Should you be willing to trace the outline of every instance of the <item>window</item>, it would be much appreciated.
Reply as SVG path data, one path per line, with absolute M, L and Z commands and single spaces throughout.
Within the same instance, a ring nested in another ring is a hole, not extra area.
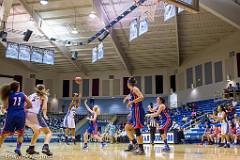
M 87 79 L 83 79 L 83 92 L 82 90 L 83 97 L 88 97 L 89 95 L 89 80 Z
M 219 82 L 223 81 L 223 75 L 222 66 L 222 62 L 220 61 L 215 63 L 214 62 L 215 76 L 215 81 L 216 83 Z
M 205 78 L 205 83 L 206 85 L 211 84 L 212 84 L 212 80 L 213 82 L 212 77 L 212 62 L 208 62 L 204 64 Z
M 69 97 L 69 82 L 71 81 L 67 80 L 63 80 L 63 97 Z
M 187 85 L 187 89 L 191 88 L 193 83 L 193 69 L 192 68 L 188 68 L 186 71 L 186 77 L 187 83 L 186 81 Z
M 111 81 L 107 80 L 102 80 L 102 96 L 109 96 L 110 94 L 110 84 L 109 86 L 110 83 L 109 82 Z
M 127 86 L 127 84 L 129 77 L 123 77 L 123 95 L 128 95 L 130 92 Z
M 196 66 L 195 67 L 195 73 L 196 87 L 202 86 L 203 85 L 202 74 L 202 65 L 201 64 Z
M 156 94 L 162 94 L 163 92 L 163 76 L 161 75 L 157 75 L 155 76 L 156 90 Z
M 115 96 L 120 95 L 120 79 L 114 79 L 113 82 L 113 95 Z
M 175 75 L 171 75 L 170 78 L 170 89 L 174 90 L 172 91 L 175 92 L 176 90 L 176 76 Z
M 99 96 L 99 79 L 93 79 L 92 82 L 92 96 Z
M 72 95 L 75 93 L 79 93 L 79 86 L 76 82 L 75 84 L 75 80 L 73 80 L 72 83 Z
M 144 87 L 145 91 L 145 94 L 152 94 L 152 76 L 146 76 L 144 77 L 145 85 L 145 89 Z

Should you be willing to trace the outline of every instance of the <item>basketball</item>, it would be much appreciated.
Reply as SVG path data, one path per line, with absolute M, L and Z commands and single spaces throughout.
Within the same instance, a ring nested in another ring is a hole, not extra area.
M 80 77 L 75 77 L 75 84 L 76 82 L 79 86 L 81 83 L 82 78 Z

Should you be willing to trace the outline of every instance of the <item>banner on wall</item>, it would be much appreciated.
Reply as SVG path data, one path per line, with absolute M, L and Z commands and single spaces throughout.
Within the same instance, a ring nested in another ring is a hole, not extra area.
M 150 133 L 146 133 L 142 134 L 143 136 L 143 143 L 145 144 L 149 144 L 151 139 L 150 137 Z M 175 143 L 175 140 L 174 133 L 168 133 L 167 136 L 168 143 L 173 144 Z M 156 134 L 155 135 L 155 139 L 154 143 L 159 144 L 165 143 L 161 140 L 161 137 L 159 133 L 158 133 Z
M 134 19 L 130 24 L 130 30 L 129 37 L 129 41 L 131 41 L 137 38 L 138 36 L 138 24 L 137 19 Z
M 168 21 L 169 20 L 175 16 L 176 16 L 176 9 L 175 5 L 168 4 L 164 6 L 165 11 L 164 14 L 164 22 Z

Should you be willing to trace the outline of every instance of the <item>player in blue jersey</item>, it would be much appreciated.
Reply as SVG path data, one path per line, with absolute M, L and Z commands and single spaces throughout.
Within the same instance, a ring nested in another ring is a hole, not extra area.
M 143 137 L 140 129 L 144 127 L 144 122 L 145 112 L 142 103 L 144 97 L 142 93 L 138 87 L 136 86 L 137 82 L 134 77 L 130 77 L 127 84 L 128 88 L 130 91 L 128 103 L 128 107 L 130 107 L 131 111 L 130 121 L 132 122 L 132 125 L 137 138 L 137 142 L 138 146 L 137 151 L 136 149 L 135 154 L 142 155 L 146 153 L 144 153 L 143 144 Z
M 95 105 L 92 110 L 87 104 L 87 98 L 85 101 L 85 105 L 87 109 L 92 115 L 89 119 L 88 117 L 89 123 L 89 127 L 84 134 L 84 142 L 83 149 L 87 149 L 88 147 L 87 142 L 88 144 L 88 139 L 89 135 L 92 135 L 94 139 L 95 139 L 100 142 L 101 142 L 102 149 L 103 148 L 104 148 L 106 144 L 105 143 L 102 138 L 99 134 L 98 129 L 98 123 L 97 125 L 98 120 L 98 116 L 100 113 L 100 108 L 96 105 Z
M 165 101 L 162 97 L 158 97 L 156 101 L 158 106 L 158 108 L 156 112 L 149 114 L 145 115 L 148 117 L 159 117 L 159 116 L 161 117 L 161 121 L 159 130 L 160 130 L 161 137 L 165 145 L 163 149 L 163 151 L 170 151 L 170 148 L 167 142 L 167 132 L 171 126 L 172 124 L 171 118 L 167 110 L 167 107 L 165 105 Z
M 8 136 L 13 135 L 16 131 L 17 135 L 17 146 L 14 152 L 20 156 L 21 156 L 21 146 L 23 142 L 25 123 L 25 109 L 31 108 L 32 104 L 28 97 L 22 92 L 20 92 L 20 83 L 15 81 L 7 85 L 3 86 L 0 93 L 3 104 L 2 110 L 5 112 L 6 110 L 6 119 L 4 127 L 0 137 L 0 146 L 2 145 L 4 141 Z

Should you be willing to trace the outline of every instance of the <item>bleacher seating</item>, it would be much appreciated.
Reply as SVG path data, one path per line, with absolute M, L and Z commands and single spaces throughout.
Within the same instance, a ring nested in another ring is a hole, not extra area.
M 229 100 L 217 100 L 209 99 L 211 100 L 206 100 L 197 102 L 193 102 L 196 104 L 196 111 L 200 113 L 208 114 L 212 114 L 217 108 L 217 106 L 226 104 L 230 102 Z M 200 141 L 200 140 L 204 132 L 205 128 L 205 117 L 199 121 L 199 124 L 192 128 L 189 128 L 191 129 L 185 131 L 185 138 L 186 142 L 191 143 L 201 142 Z M 238 115 L 240 111 L 240 106 L 236 106 L 237 110 Z M 215 124 L 213 125 L 218 125 L 219 127 L 219 124 Z
M 228 100 L 220 100 L 208 99 L 210 100 L 205 100 L 196 102 L 192 102 L 180 107 L 174 109 L 170 109 L 170 111 L 169 111 L 173 121 L 175 121 L 183 128 L 187 128 L 185 131 L 185 138 L 186 142 L 192 143 L 199 142 L 204 132 L 205 128 L 205 118 L 204 114 L 212 114 L 216 109 L 218 105 L 225 104 L 231 102 Z M 49 116 L 49 120 L 47 122 L 49 126 L 53 132 L 54 136 L 53 137 L 53 141 L 59 141 L 60 138 L 63 133 L 63 129 L 62 124 L 65 114 L 58 114 L 60 113 L 54 114 L 52 113 L 47 116 Z M 114 116 L 117 117 L 115 123 L 115 124 L 123 129 L 123 124 L 126 122 L 127 118 L 127 114 L 111 115 L 105 114 L 98 116 L 99 122 L 99 127 L 103 127 L 104 128 Z M 190 124 L 192 119 L 191 115 L 193 110 L 198 113 L 197 114 L 198 118 L 200 117 L 202 119 L 198 119 L 198 123 L 193 128 Z M 31 138 L 33 133 L 31 129 L 26 129 L 25 140 L 26 141 L 30 141 Z M 76 115 L 76 123 L 83 119 L 87 115 Z M 0 116 L 0 128 L 2 128 L 4 124 L 4 116 Z M 240 116 L 240 105 L 238 104 L 235 109 L 238 116 Z M 16 136 L 15 136 L 8 138 L 8 142 L 13 142 L 16 138 Z M 187 117 L 186 123 L 184 124 L 183 125 L 182 120 L 184 116 Z M 44 137 L 41 137 L 39 141 L 42 141 Z M 147 127 L 142 130 L 147 131 Z M 192 107 L 194 103 L 194 110 Z M 88 125 L 83 126 L 86 128 L 87 126 Z

